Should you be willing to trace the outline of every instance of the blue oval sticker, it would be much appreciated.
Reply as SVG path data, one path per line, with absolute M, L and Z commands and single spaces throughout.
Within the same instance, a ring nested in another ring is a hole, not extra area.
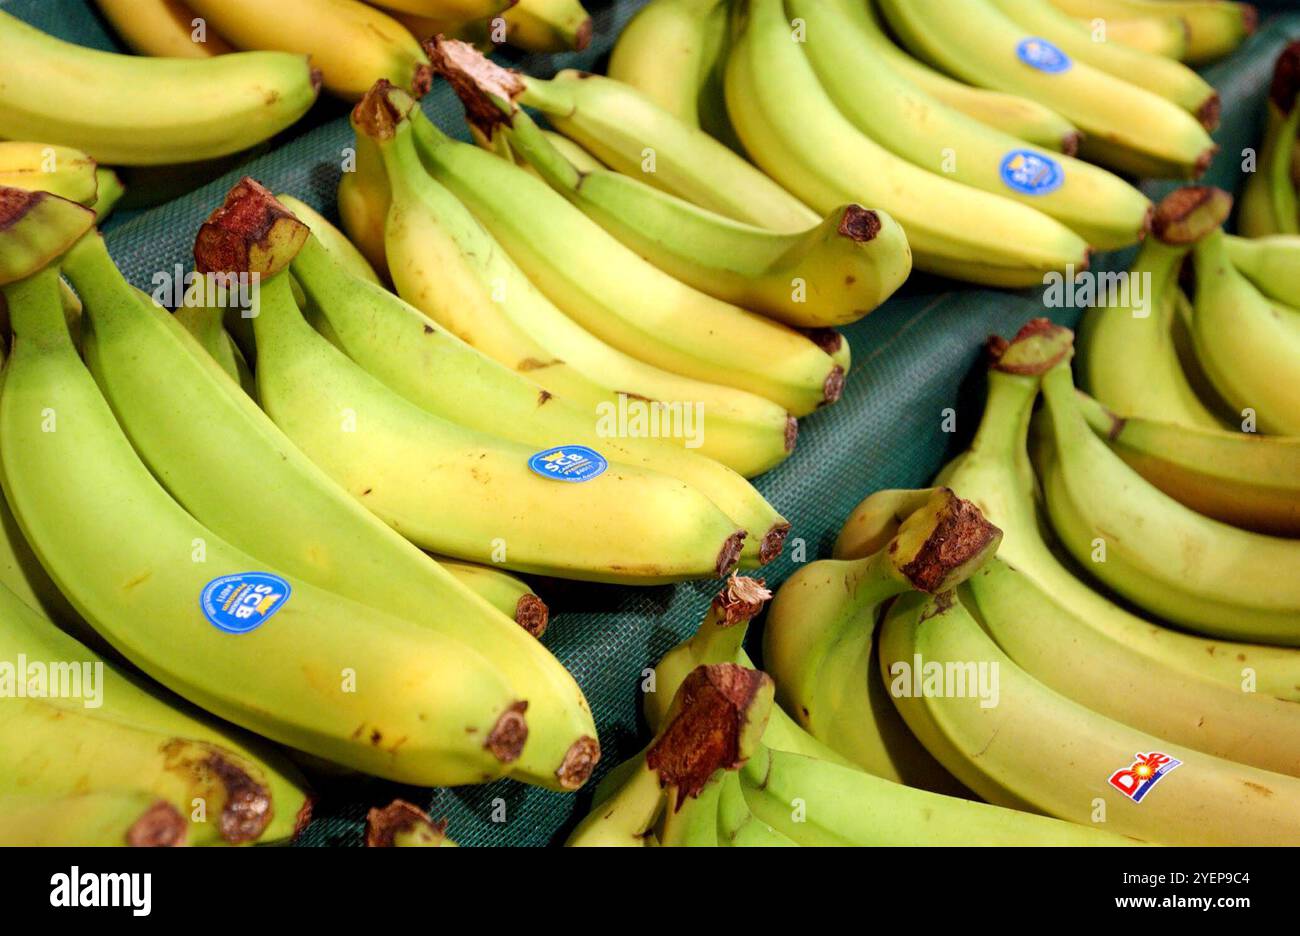
M 575 483 L 591 480 L 603 473 L 608 467 L 608 461 L 596 451 L 582 445 L 566 445 L 551 448 L 534 454 L 528 461 L 529 468 L 537 474 L 550 479 Z
M 1066 71 L 1073 65 L 1070 57 L 1058 47 L 1049 41 L 1040 37 L 1029 37 L 1018 43 L 1016 50 L 1017 57 L 1024 63 L 1045 73 L 1054 74 Z
M 1045 195 L 1060 188 L 1064 180 L 1062 165 L 1055 160 L 1044 154 L 1025 149 L 1016 149 L 1007 153 L 1000 165 L 1000 175 L 1004 183 L 1014 191 L 1031 196 Z
M 219 629 L 232 634 L 247 633 L 262 625 L 287 602 L 292 592 L 288 582 L 276 575 L 263 572 L 249 572 L 222 576 L 209 582 L 202 591 L 200 602 L 205 617 Z

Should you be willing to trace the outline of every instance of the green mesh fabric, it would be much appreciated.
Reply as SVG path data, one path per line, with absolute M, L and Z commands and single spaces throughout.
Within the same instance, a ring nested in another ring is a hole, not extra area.
M 959 288 L 946 281 L 917 275 L 890 303 L 845 331 L 853 350 L 853 366 L 841 402 L 802 421 L 797 450 L 787 463 L 758 480 L 757 485 L 794 525 L 786 554 L 762 573 L 775 586 L 792 573 L 792 555 L 801 544 L 809 561 L 826 555 L 845 516 L 866 493 L 885 487 L 923 487 L 946 458 L 969 441 L 982 406 L 981 346 L 989 333 L 1011 334 L 1031 316 L 1043 314 L 1041 296 Z M 546 642 L 580 682 L 597 717 L 603 760 L 586 792 L 567 796 L 503 781 L 488 786 L 434 790 L 408 788 L 372 779 L 313 775 L 321 800 L 300 845 L 360 845 L 366 810 L 400 795 L 450 820 L 450 834 L 463 845 L 539 846 L 560 842 L 588 805 L 592 787 L 608 769 L 637 752 L 648 737 L 639 709 L 641 673 L 697 626 L 718 586 L 715 581 L 639 589 L 540 581 L 537 586 L 554 611 Z M 303 122 L 236 168 L 231 161 L 220 178 L 149 210 L 122 210 L 108 225 L 109 247 L 128 278 L 145 288 L 152 274 L 188 262 L 196 228 L 240 175 L 249 174 L 271 188 L 294 194 L 332 218 L 342 150 L 352 142 L 344 105 L 324 98 Z M 1206 180 L 1233 191 L 1240 187 L 1241 149 L 1257 145 L 1262 127 L 1263 101 L 1274 58 L 1285 41 L 1300 35 L 1300 13 L 1274 17 L 1235 55 L 1206 72 L 1223 97 L 1223 124 L 1215 137 L 1224 149 Z M 104 23 L 85 0 L 0 0 L 4 9 L 62 38 L 105 49 L 120 48 Z M 617 32 L 644 0 L 594 0 L 595 40 L 586 52 L 549 57 L 519 55 L 512 63 L 542 76 L 566 66 L 600 70 Z M 424 109 L 443 129 L 466 138 L 459 103 L 441 83 L 424 99 Z M 136 174 L 136 198 L 186 187 L 186 175 Z M 1122 269 L 1133 251 L 1096 257 L 1095 268 Z M 1047 312 L 1062 324 L 1074 325 L 1078 310 L 1058 309 Z M 956 432 L 941 430 L 946 409 L 956 412 Z M 1273 0 L 1258 5 L 1276 10 L 1292 7 L 1291 0 Z M 1173 186 L 1162 182 L 1147 187 L 1156 198 Z M 159 101 L 159 106 L 184 106 L 184 101 Z

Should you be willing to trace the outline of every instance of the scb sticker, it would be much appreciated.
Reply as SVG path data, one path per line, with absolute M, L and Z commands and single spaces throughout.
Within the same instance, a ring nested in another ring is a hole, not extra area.
M 587 447 L 579 445 L 568 445 L 555 447 L 537 453 L 530 458 L 528 464 L 530 469 L 536 473 L 550 479 L 568 482 L 583 482 L 593 479 L 603 473 L 608 467 L 608 461 L 597 452 Z
M 1043 154 L 1023 149 L 1016 149 L 1007 153 L 1000 164 L 1000 175 L 1004 183 L 1014 191 L 1031 196 L 1048 194 L 1060 188 L 1064 180 L 1062 167 L 1057 161 Z
M 1058 47 L 1049 41 L 1038 36 L 1025 39 L 1018 43 L 1016 50 L 1017 57 L 1024 63 L 1040 71 L 1051 74 L 1060 73 L 1068 70 L 1072 64 L 1070 57 Z
M 249 572 L 222 576 L 211 581 L 203 589 L 200 601 L 202 612 L 214 626 L 229 633 L 240 634 L 249 632 L 260 626 L 285 605 L 291 594 L 291 589 L 287 581 L 273 574 L 262 572 Z

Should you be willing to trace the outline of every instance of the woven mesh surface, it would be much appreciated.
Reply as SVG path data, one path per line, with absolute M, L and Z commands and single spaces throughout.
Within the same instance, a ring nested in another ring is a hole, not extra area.
M 845 332 L 853 349 L 853 366 L 841 402 L 802 421 L 798 447 L 787 463 L 758 480 L 757 486 L 794 525 L 785 555 L 762 573 L 773 586 L 788 577 L 800 542 L 809 561 L 827 554 L 844 517 L 865 494 L 882 487 L 923 487 L 945 459 L 969 441 L 982 405 L 981 345 L 989 333 L 1011 334 L 1030 317 L 1044 313 L 1039 295 L 960 289 L 943 280 L 916 275 L 899 296 Z M 644 745 L 647 733 L 639 712 L 641 672 L 695 629 L 718 586 L 711 582 L 638 589 L 545 582 L 537 586 L 554 611 L 546 643 L 574 674 L 592 704 L 604 753 L 593 782 Z M 352 142 L 344 105 L 324 98 L 303 122 L 252 158 L 206 185 L 149 210 L 126 210 L 111 219 L 108 246 L 129 279 L 145 288 L 154 272 L 189 264 L 194 232 L 239 175 L 249 174 L 274 190 L 292 193 L 332 218 L 342 150 Z M 538 846 L 559 842 L 588 806 L 590 791 L 569 797 L 504 781 L 483 787 L 436 790 L 410 789 L 377 780 L 314 776 L 321 802 L 300 846 L 361 845 L 365 811 L 401 795 L 449 819 L 451 835 L 464 845 Z M 1206 180 L 1233 191 L 1240 187 L 1240 152 L 1259 140 L 1263 98 L 1273 62 L 1283 42 L 1300 35 L 1300 13 L 1275 18 L 1231 58 L 1206 73 L 1222 94 L 1224 119 L 1216 138 L 1224 150 Z M 119 48 L 107 27 L 85 0 L 0 0 L 4 9 L 62 38 L 105 49 Z M 617 32 L 644 0 L 594 0 L 596 39 L 585 53 L 513 58 L 520 67 L 544 76 L 566 66 L 599 70 Z M 446 86 L 437 83 L 422 106 L 444 130 L 466 138 L 460 105 Z M 194 179 L 159 174 L 135 177 L 136 194 L 162 195 Z M 1123 269 L 1132 251 L 1097 257 L 1096 268 Z M 1048 311 L 1061 324 L 1074 325 L 1078 310 Z M 956 433 L 941 431 L 945 409 L 957 412 Z M 1260 6 L 1293 10 L 1291 0 L 1275 0 Z M 1153 197 L 1173 186 L 1149 185 Z

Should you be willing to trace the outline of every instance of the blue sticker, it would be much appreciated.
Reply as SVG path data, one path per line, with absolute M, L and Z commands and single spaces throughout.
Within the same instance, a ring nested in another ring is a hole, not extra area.
M 287 602 L 292 592 L 288 582 L 276 575 L 263 572 L 248 572 L 222 576 L 211 581 L 203 589 L 200 601 L 202 611 L 209 621 L 219 629 L 234 634 L 247 633 L 262 625 Z
M 608 467 L 608 461 L 596 451 L 581 445 L 568 445 L 554 447 L 537 453 L 530 458 L 528 463 L 531 470 L 544 477 L 565 482 L 583 482 L 593 479 L 603 473 Z
M 1016 149 L 1007 153 L 1000 165 L 1000 174 L 1004 183 L 1014 191 L 1031 196 L 1044 195 L 1059 189 L 1064 181 L 1063 169 L 1057 161 L 1044 154 L 1025 149 Z
M 1038 37 L 1032 37 L 1023 40 L 1017 45 L 1016 52 L 1018 58 L 1026 64 L 1045 73 L 1054 74 L 1064 72 L 1071 68 L 1072 62 L 1068 55 L 1048 40 Z

